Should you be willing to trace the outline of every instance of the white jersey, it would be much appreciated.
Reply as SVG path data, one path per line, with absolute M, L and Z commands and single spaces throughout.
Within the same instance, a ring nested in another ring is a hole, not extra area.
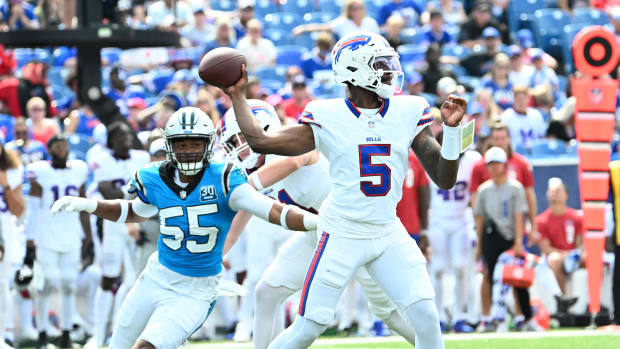
M 386 99 L 379 109 L 361 110 L 347 99 L 332 99 L 309 102 L 299 121 L 312 125 L 315 147 L 329 160 L 332 183 L 331 191 L 321 208 L 319 216 L 321 225 L 328 229 L 330 234 L 354 238 L 367 238 L 376 237 L 391 232 L 394 224 L 401 224 L 396 215 L 396 205 L 401 199 L 403 182 L 407 172 L 409 149 L 415 137 L 432 122 L 429 103 L 422 97 L 401 95 Z
M 80 188 L 88 181 L 89 171 L 87 164 L 80 160 L 68 160 L 66 168 L 59 169 L 53 167 L 49 161 L 37 161 L 27 166 L 27 179 L 36 181 L 42 187 L 41 206 L 39 212 L 39 230 L 36 237 L 37 246 L 58 252 L 71 252 L 80 248 L 83 232 L 79 219 L 79 213 L 66 211 L 59 212 L 53 216 L 48 212 L 55 201 L 64 196 L 80 196 Z
M 430 185 L 431 193 L 431 213 L 433 217 L 447 218 L 449 219 L 464 218 L 471 198 L 469 187 L 471 182 L 472 171 L 474 166 L 482 157 L 478 152 L 472 150 L 464 152 L 460 159 L 456 182 L 453 188 L 448 190 L 439 188 L 436 184 L 431 181 Z
M 1 232 L 4 243 L 4 260 L 14 264 L 20 262 L 23 257 L 23 248 L 21 244 L 20 235 L 17 225 L 17 218 L 10 212 L 4 191 L 2 187 L 0 187 L 0 216 Z M 20 165 L 19 167 L 6 170 L 7 181 L 10 189 L 13 190 L 20 186 L 23 182 L 23 167 Z

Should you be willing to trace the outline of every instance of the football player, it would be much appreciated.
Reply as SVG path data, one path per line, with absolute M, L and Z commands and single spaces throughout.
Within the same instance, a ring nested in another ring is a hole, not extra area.
M 305 279 L 299 311 L 294 323 L 271 343 L 270 348 L 308 348 L 334 318 L 334 311 L 341 294 L 359 267 L 365 266 L 371 275 L 400 309 L 416 332 L 416 348 L 426 349 L 443 347 L 434 295 L 424 256 L 396 216 L 396 206 L 401 196 L 408 163 L 408 149 L 412 147 L 433 181 L 442 189 L 449 189 L 455 184 L 461 147 L 460 122 L 467 106 L 464 99 L 452 96 L 442 105 L 443 145 L 438 144 L 428 126 L 432 120 L 428 103 L 419 96 L 393 95 L 402 90 L 403 75 L 397 54 L 382 36 L 367 32 L 355 32 L 340 39 L 331 52 L 335 81 L 348 86 L 349 98 L 310 101 L 301 117 L 302 125 L 288 126 L 274 132 L 265 132 L 250 112 L 244 95 L 248 77 L 245 67 L 241 67 L 242 77 L 234 86 L 222 87 L 230 97 L 242 132 L 251 148 L 257 152 L 284 155 L 299 155 L 316 149 L 329 160 L 333 188 L 319 210 L 318 243 Z
M 81 266 L 80 257 L 83 237 L 90 238 L 91 234 L 88 214 L 79 215 L 74 212 L 65 212 L 51 217 L 49 210 L 53 203 L 61 197 L 71 195 L 85 197 L 86 187 L 89 171 L 87 164 L 80 160 L 68 160 L 69 148 L 67 139 L 60 135 L 55 135 L 47 142 L 47 148 L 51 156 L 51 161 L 36 161 L 27 166 L 26 176 L 30 183 L 30 190 L 28 196 L 28 218 L 26 222 L 27 247 L 36 246 L 36 259 L 41 267 L 42 273 L 45 281 L 42 289 L 38 291 L 35 298 L 37 323 L 39 334 L 37 347 L 44 348 L 48 346 L 49 310 L 49 297 L 54 292 L 60 292 L 62 303 L 60 315 L 60 325 L 62 332 L 60 347 L 71 348 L 72 344 L 70 336 L 75 312 L 75 295 L 78 272 Z
M 152 255 L 145 269 L 121 307 L 110 344 L 110 348 L 177 348 L 205 321 L 214 305 L 222 269 L 222 249 L 235 211 L 243 210 L 276 224 L 296 230 L 311 230 L 316 228 L 317 217 L 290 205 L 283 205 L 256 192 L 247 182 L 244 174 L 229 162 L 211 162 L 216 133 L 211 119 L 199 108 L 187 107 L 175 112 L 166 125 L 164 133 L 168 161 L 154 163 L 138 170 L 132 178 L 133 191 L 138 195 L 135 200 L 96 200 L 65 196 L 55 203 L 51 210 L 86 211 L 104 219 L 120 223 L 143 221 L 156 214 L 160 217 L 160 233 L 157 252 Z

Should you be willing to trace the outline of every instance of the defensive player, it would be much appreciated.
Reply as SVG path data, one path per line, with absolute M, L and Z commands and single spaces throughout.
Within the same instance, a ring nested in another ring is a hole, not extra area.
M 434 293 L 423 256 L 396 216 L 396 205 L 400 198 L 408 161 L 408 148 L 412 147 L 433 181 L 442 189 L 450 189 L 456 181 L 461 144 L 460 123 L 466 108 L 465 100 L 452 96 L 442 105 L 443 145 L 438 144 L 428 126 L 432 120 L 428 103 L 422 97 L 393 95 L 402 89 L 402 72 L 397 54 L 380 34 L 357 32 L 341 38 L 332 51 L 332 64 L 336 81 L 348 86 L 349 98 L 313 101 L 308 104 L 300 120 L 302 125 L 288 126 L 274 132 L 265 132 L 249 110 L 245 97 L 247 73 L 242 66 L 242 78 L 235 85 L 223 88 L 231 98 L 240 127 L 250 147 L 256 152 L 286 155 L 299 155 L 317 149 L 329 159 L 332 190 L 319 211 L 318 244 L 305 279 L 299 312 L 293 325 L 275 339 L 269 348 L 308 348 L 332 320 L 340 295 L 359 267 L 364 266 L 400 309 L 416 331 L 416 349 L 443 348 L 437 311 L 433 299 Z
M 177 348 L 205 321 L 215 302 L 222 268 L 222 250 L 234 211 L 245 210 L 266 220 L 296 230 L 310 230 L 315 228 L 317 217 L 292 206 L 279 204 L 255 191 L 247 182 L 241 171 L 229 163 L 211 163 L 215 129 L 209 117 L 198 108 L 188 107 L 177 110 L 167 123 L 164 133 L 168 161 L 155 163 L 138 170 L 131 180 L 138 197 L 133 200 L 96 200 L 73 197 L 64 197 L 55 203 L 51 210 L 87 211 L 107 220 L 118 222 L 139 222 L 159 213 L 161 234 L 158 243 L 158 253 L 151 256 L 147 266 L 121 307 L 109 348 Z
M 222 140 L 229 155 L 243 165 L 253 166 L 250 182 L 256 189 L 272 196 L 282 203 L 295 205 L 307 211 L 316 213 L 327 196 L 331 186 L 329 179 L 329 163 L 317 150 L 295 157 L 278 157 L 270 156 L 271 160 L 263 165 L 264 155 L 257 154 L 249 148 L 241 133 L 233 109 L 225 114 L 225 132 L 222 132 Z M 256 288 L 256 307 L 254 319 L 253 341 L 255 349 L 265 349 L 274 338 L 283 330 L 282 305 L 287 298 L 302 289 L 305 274 L 317 243 L 316 234 L 293 234 L 279 250 L 275 259 L 264 271 Z M 354 275 L 369 299 L 370 309 L 413 345 L 415 338 L 413 331 L 397 310 L 395 306 L 363 267 Z M 278 118 L 274 108 L 259 100 L 248 100 L 248 105 L 263 129 L 274 130 L 271 120 Z M 225 254 L 242 232 L 242 226 L 251 218 L 247 212 L 241 212 L 236 215 L 224 248 Z M 252 158 L 260 159 L 258 169 L 254 162 L 247 162 Z
M 469 256 L 473 254 L 472 236 L 475 236 L 473 224 L 473 216 L 470 206 L 470 196 L 469 187 L 473 167 L 482 157 L 477 151 L 466 151 L 460 157 L 458 173 L 455 186 L 449 190 L 439 188 L 435 183 L 431 182 L 431 211 L 429 229 L 432 255 L 430 264 L 431 276 L 437 293 L 436 300 L 442 326 L 442 330 L 447 329 L 448 311 L 451 319 L 451 328 L 456 332 L 474 332 L 472 328 L 464 322 L 464 310 L 467 298 L 468 282 L 468 269 L 471 265 Z M 446 291 L 443 286 L 445 274 L 453 273 L 456 280 L 453 290 L 447 292 L 453 292 L 454 306 L 451 310 L 445 308 L 443 295 Z
M 71 212 L 64 212 L 54 216 L 50 216 L 49 209 L 56 200 L 67 195 L 77 195 L 85 197 L 85 184 L 89 175 L 88 165 L 80 160 L 68 160 L 69 150 L 68 142 L 63 136 L 55 135 L 47 142 L 47 148 L 51 156 L 51 161 L 36 161 L 27 166 L 26 175 L 30 183 L 28 199 L 28 216 L 26 223 L 27 244 L 30 249 L 36 241 L 36 259 L 41 267 L 44 279 L 43 288 L 37 292 L 35 300 L 37 323 L 39 334 L 37 347 L 44 348 L 48 345 L 49 311 L 49 299 L 52 293 L 60 291 L 61 299 L 60 325 L 62 332 L 60 348 L 72 348 L 70 336 L 75 312 L 75 295 L 78 272 L 81 266 L 80 255 L 83 237 L 90 238 L 91 234 L 88 215 Z
M 104 221 L 98 222 L 95 226 L 103 230 L 103 238 L 99 260 L 101 264 L 103 277 L 94 299 L 94 339 L 97 347 L 102 346 L 107 338 L 108 322 L 115 320 L 110 317 L 116 301 L 117 309 L 125 295 L 132 286 L 137 276 L 133 262 L 126 262 L 129 258 L 131 241 L 135 239 L 127 234 L 139 231 L 135 229 L 130 231 L 125 222 Z M 88 191 L 88 197 L 95 199 L 103 199 L 108 200 L 124 198 L 125 194 L 123 189 L 135 172 L 144 165 L 150 162 L 150 156 L 147 151 L 131 149 L 132 141 L 131 130 L 128 125 L 122 122 L 116 122 L 108 125 L 107 138 L 107 147 L 102 147 L 95 153 L 90 153 L 88 159 L 90 168 L 93 173 L 93 186 Z M 121 275 L 123 270 L 123 283 L 114 295 L 113 286 Z

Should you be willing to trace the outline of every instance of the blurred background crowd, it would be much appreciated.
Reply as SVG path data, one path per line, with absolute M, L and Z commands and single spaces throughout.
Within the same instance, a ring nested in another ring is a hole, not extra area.
M 560 283 L 562 300 L 573 314 L 587 314 L 586 274 L 573 275 L 572 287 L 562 263 L 569 256 L 579 262 L 580 238 L 556 243 L 540 227 L 558 223 L 578 236 L 581 232 L 579 226 L 537 219 L 552 206 L 579 208 L 576 143 L 573 122 L 575 99 L 571 92 L 570 79 L 576 77 L 570 45 L 578 30 L 591 25 L 603 25 L 620 37 L 620 0 L 204 0 L 104 0 L 104 24 L 126 26 L 136 29 L 176 31 L 181 35 L 181 47 L 141 48 L 131 49 L 105 48 L 101 51 L 103 92 L 114 101 L 143 144 L 150 145 L 173 112 L 180 107 L 192 105 L 203 109 L 217 126 L 232 102 L 217 88 L 205 85 L 198 76 L 198 63 L 204 54 L 217 47 L 235 47 L 246 55 L 250 77 L 246 97 L 264 100 L 275 108 L 283 124 L 295 123 L 310 100 L 347 96 L 344 88 L 333 83 L 331 68 L 331 49 L 339 37 L 361 29 L 382 34 L 399 54 L 405 77 L 403 94 L 423 96 L 433 108 L 435 132 L 441 129 L 439 108 L 451 93 L 468 100 L 467 120 L 475 120 L 475 150 L 483 155 L 492 146 L 501 147 L 507 155 L 508 173 L 522 183 L 526 205 L 526 247 L 533 253 L 558 259 L 550 264 Z M 71 47 L 9 48 L 0 46 L 0 137 L 5 148 L 18 151 L 23 166 L 48 157 L 45 145 L 54 134 L 62 133 L 68 137 L 72 157 L 86 160 L 88 150 L 97 145 L 105 147 L 106 129 L 88 105 L 81 104 L 77 97 L 76 49 Z M 75 0 L 0 0 L 0 27 L 1 31 L 75 28 Z M 416 181 L 407 181 L 400 213 L 402 221 L 415 221 L 408 228 L 413 235 L 428 232 L 428 180 L 424 181 L 424 173 L 415 172 Z M 613 257 L 607 256 L 602 303 L 607 312 L 613 310 L 610 279 Z M 372 327 L 353 315 L 341 317 L 340 331 L 346 333 L 357 322 L 361 333 L 370 333 Z M 475 197 L 477 188 L 489 176 L 474 169 L 469 190 Z M 238 316 L 233 312 L 223 317 L 223 328 L 234 329 Z M 469 325 L 480 323 L 480 307 L 485 308 L 483 299 L 478 311 L 470 309 Z M 551 313 L 563 312 L 552 298 L 544 303 Z M 618 156 L 620 140 L 612 144 L 613 156 Z M 149 146 L 152 156 L 163 149 Z M 426 250 L 432 265 L 432 245 Z M 480 291 L 481 276 L 472 294 Z M 349 301 L 349 307 L 356 309 L 359 302 Z M 534 292 L 535 297 L 544 298 L 544 291 Z M 414 159 L 410 172 L 419 171 Z M 618 78 L 616 70 L 606 78 Z M 355 290 L 346 297 L 358 297 Z M 422 238 L 421 246 L 429 246 Z

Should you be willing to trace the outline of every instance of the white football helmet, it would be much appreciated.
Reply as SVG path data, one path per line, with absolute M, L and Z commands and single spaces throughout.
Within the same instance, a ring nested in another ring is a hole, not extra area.
M 381 35 L 370 32 L 359 31 L 343 37 L 337 42 L 332 51 L 332 64 L 335 81 L 340 84 L 349 83 L 374 92 L 382 98 L 388 98 L 402 91 L 404 76 L 400 64 L 398 54 Z
M 233 161 L 238 162 L 239 166 L 247 170 L 254 169 L 257 165 L 260 154 L 253 151 L 241 135 L 241 131 L 232 107 L 224 115 L 221 124 L 221 146 L 227 154 Z M 265 131 L 277 129 L 282 125 L 275 110 L 271 105 L 261 100 L 255 99 L 250 99 L 247 102 L 250 109 L 259 122 L 261 126 Z
M 208 165 L 213 155 L 213 146 L 215 139 L 215 128 L 213 123 L 207 114 L 200 109 L 195 107 L 184 107 L 173 113 L 166 125 L 164 131 L 164 137 L 167 156 L 168 160 L 182 173 L 186 175 L 195 175 Z M 200 138 L 205 140 L 205 148 L 203 153 L 181 153 L 177 154 L 174 152 L 173 141 L 186 138 Z

